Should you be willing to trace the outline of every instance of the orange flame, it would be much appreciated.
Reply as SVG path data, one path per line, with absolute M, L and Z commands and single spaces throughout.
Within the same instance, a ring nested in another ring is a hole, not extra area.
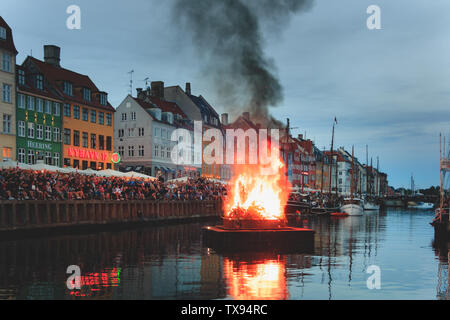
M 267 165 L 246 165 L 236 166 L 234 176 L 230 182 L 229 186 L 228 196 L 224 203 L 224 207 L 225 217 L 230 218 L 270 220 L 281 220 L 285 218 L 285 209 L 289 196 L 290 185 L 285 175 L 285 166 L 283 160 L 279 158 Z M 262 174 L 270 172 L 270 175 Z

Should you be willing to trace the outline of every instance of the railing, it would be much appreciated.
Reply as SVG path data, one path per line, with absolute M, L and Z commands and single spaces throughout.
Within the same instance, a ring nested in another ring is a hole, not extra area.
M 121 201 L 96 201 L 70 200 L 68 201 L 0 201 L 0 231 L 27 230 L 32 229 L 66 227 L 70 226 L 99 225 L 131 223 L 194 219 L 205 217 L 220 217 L 222 213 L 222 200 L 200 201 L 153 201 L 149 200 Z

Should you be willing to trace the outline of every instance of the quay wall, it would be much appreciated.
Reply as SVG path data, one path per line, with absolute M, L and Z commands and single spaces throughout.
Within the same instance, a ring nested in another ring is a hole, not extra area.
M 206 218 L 220 217 L 222 213 L 222 200 L 202 201 L 155 201 L 147 200 L 125 201 L 99 201 L 95 200 L 89 201 L 71 200 L 69 201 L 0 201 L 0 232 L 48 229 L 54 229 L 64 227 L 93 226 L 129 224 L 135 223 L 195 220 Z

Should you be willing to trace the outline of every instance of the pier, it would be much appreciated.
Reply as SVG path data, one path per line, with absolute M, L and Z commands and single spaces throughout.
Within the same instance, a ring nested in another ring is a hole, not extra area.
M 97 200 L 89 201 L 71 200 L 69 201 L 0 201 L 0 232 L 54 229 L 68 227 L 97 226 L 159 222 L 196 220 L 222 216 L 222 200 L 200 201 L 158 201 L 146 200 L 124 201 L 103 201 Z

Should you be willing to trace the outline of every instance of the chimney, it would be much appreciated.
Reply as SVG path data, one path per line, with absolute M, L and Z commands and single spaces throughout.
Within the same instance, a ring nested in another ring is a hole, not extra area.
M 191 83 L 187 82 L 186 85 L 185 93 L 189 95 L 191 95 Z
M 45 63 L 46 63 L 59 68 L 60 66 L 60 51 L 61 51 L 60 47 L 53 45 L 44 45 L 44 59 Z
M 154 81 L 156 82 L 151 82 L 151 90 L 152 96 L 162 99 L 164 99 L 164 82 L 160 81 Z
M 144 92 L 142 88 L 138 88 L 136 89 L 137 93 L 137 98 L 143 100 L 145 97 L 145 90 Z
M 243 114 L 242 114 L 245 120 L 246 119 L 248 121 L 250 121 L 250 113 L 248 112 L 243 112 Z
M 228 126 L 226 125 L 230 124 L 228 123 L 229 117 L 228 113 L 224 113 L 221 115 L 221 119 L 222 125 Z

